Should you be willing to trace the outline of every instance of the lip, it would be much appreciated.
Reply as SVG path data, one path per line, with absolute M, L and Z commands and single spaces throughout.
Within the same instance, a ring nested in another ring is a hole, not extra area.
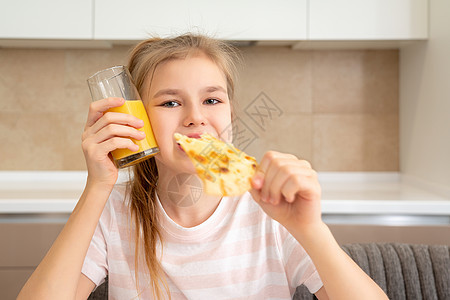
M 202 133 L 193 133 L 189 134 L 186 134 L 187 137 L 192 138 L 198 138 L 196 139 L 200 138 Z
M 177 143 L 178 148 L 182 151 L 185 152 L 183 148 L 182 148 L 180 144 Z

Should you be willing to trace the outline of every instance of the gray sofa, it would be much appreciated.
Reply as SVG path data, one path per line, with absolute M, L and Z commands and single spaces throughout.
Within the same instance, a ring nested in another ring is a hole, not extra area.
M 394 243 L 372 243 L 370 244 L 349 244 L 341 246 L 345 252 L 372 278 L 382 287 L 390 299 L 427 299 L 450 300 L 450 246 L 426 245 L 418 245 Z M 107 281 L 92 293 L 89 299 L 91 300 L 108 299 Z M 294 295 L 293 299 L 300 300 L 315 299 L 304 286 L 299 286 Z

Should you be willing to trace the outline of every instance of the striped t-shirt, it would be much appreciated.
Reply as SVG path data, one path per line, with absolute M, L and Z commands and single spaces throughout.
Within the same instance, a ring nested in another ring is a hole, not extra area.
M 175 223 L 165 212 L 158 199 L 158 206 L 163 237 L 163 250 L 162 263 L 172 299 L 291 299 L 298 285 L 304 284 L 313 294 L 321 288 L 322 282 L 310 258 L 296 240 L 278 223 L 266 215 L 248 193 L 238 197 L 224 197 L 215 211 L 204 223 L 191 228 L 185 228 Z M 139 274 L 140 290 L 136 292 L 134 248 L 134 233 L 130 233 L 130 214 L 125 199 L 123 186 L 117 186 L 112 192 L 101 216 L 83 265 L 82 272 L 98 286 L 109 276 L 109 299 L 152 299 L 144 264 L 139 265 Z

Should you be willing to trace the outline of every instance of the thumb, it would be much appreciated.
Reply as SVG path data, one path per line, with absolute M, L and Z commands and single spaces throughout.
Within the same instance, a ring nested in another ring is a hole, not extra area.
M 261 171 L 256 171 L 255 175 L 250 179 L 252 189 L 251 187 L 250 191 L 249 191 L 255 201 L 259 203 L 261 199 L 260 195 L 261 193 L 260 191 L 263 185 L 264 181 L 264 173 L 260 172 Z
M 264 173 L 259 170 L 257 170 L 254 175 L 251 179 L 251 185 L 253 189 L 259 190 L 262 188 L 264 181 Z

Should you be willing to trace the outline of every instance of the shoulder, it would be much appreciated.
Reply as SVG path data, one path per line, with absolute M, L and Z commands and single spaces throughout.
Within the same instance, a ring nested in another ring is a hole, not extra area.
M 103 210 L 100 220 L 100 223 L 107 224 L 109 228 L 114 219 L 116 219 L 122 215 L 126 215 L 129 211 L 128 198 L 127 193 L 128 195 L 128 189 L 126 184 L 120 183 L 121 184 L 116 184 L 111 192 Z
M 107 202 L 107 207 L 108 205 L 111 209 L 118 210 L 123 210 L 124 207 L 128 206 L 130 200 L 129 199 L 129 188 L 127 184 L 125 183 L 119 183 L 114 186 L 114 187 L 111 193 Z

